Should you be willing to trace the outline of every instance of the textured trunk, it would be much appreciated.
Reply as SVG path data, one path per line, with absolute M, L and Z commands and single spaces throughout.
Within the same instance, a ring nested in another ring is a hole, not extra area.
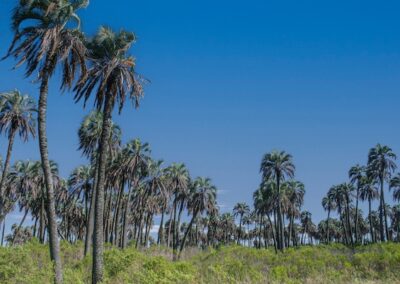
M 132 185 L 129 187 L 128 194 L 125 207 L 124 210 L 123 220 L 122 239 L 122 248 L 126 248 L 127 244 L 127 230 L 129 219 L 129 215 L 130 201 L 132 193 L 132 188 L 137 186 L 136 182 L 135 181 L 135 185 Z
M 357 182 L 356 200 L 356 204 L 355 221 L 355 242 L 358 243 L 358 212 L 359 196 L 359 191 L 360 185 L 359 187 L 359 182 Z
M 283 251 L 284 249 L 284 231 L 282 215 L 280 197 L 280 177 L 281 176 L 277 175 L 277 181 L 278 199 L 278 214 L 279 230 L 278 234 L 279 242 L 279 249 Z
M 381 184 L 380 193 L 380 206 L 379 210 L 380 226 L 380 242 L 385 241 L 384 223 L 383 218 L 384 218 L 384 214 L 383 211 L 385 207 L 384 200 L 384 191 L 383 189 L 384 185 L 383 176 L 381 176 L 380 179 L 380 186 Z
M 370 228 L 371 241 L 372 243 L 375 242 L 375 238 L 374 235 L 372 222 L 371 209 L 371 205 L 372 201 L 370 197 L 368 198 L 369 214 L 368 216 Z
M 87 221 L 86 237 L 85 238 L 84 256 L 86 256 L 90 249 L 92 242 L 93 231 L 94 221 L 94 215 L 95 201 L 97 182 L 98 168 L 96 163 L 95 167 L 95 171 L 93 181 L 93 185 L 90 203 L 89 214 Z
M 5 224 L 6 220 L 4 217 L 3 221 L 3 225 L 1 239 L 1 246 L 3 246 L 4 239 L 5 229 Z
M 330 211 L 330 207 L 328 210 L 327 225 L 327 237 L 326 241 L 329 245 L 330 241 L 330 235 L 329 237 L 330 233 L 329 227 Z
M 40 153 L 47 194 L 47 204 L 48 230 L 50 253 L 51 258 L 54 263 L 55 275 L 55 283 L 62 283 L 63 281 L 59 243 L 57 229 L 57 223 L 55 207 L 55 199 L 54 194 L 53 181 L 48 154 L 48 150 L 46 128 L 47 97 L 48 93 L 48 77 L 47 73 L 42 80 L 40 91 L 38 115 L 38 132 Z
M 175 238 L 174 247 L 174 252 L 177 253 L 178 248 L 180 240 L 179 239 L 180 223 L 181 217 L 183 210 L 184 204 L 184 200 L 182 200 L 180 205 L 178 213 L 177 224 L 175 230 L 175 234 L 176 234 Z
M 162 214 L 160 223 L 160 227 L 159 227 L 157 243 L 158 245 L 163 244 L 163 229 L 164 221 L 165 209 L 165 205 L 162 210 Z
M 241 234 L 242 216 L 244 215 L 240 214 L 239 225 L 238 239 L 237 242 L 238 246 L 240 243 Z
M 45 223 L 44 214 L 45 207 L 44 202 L 44 198 L 42 198 L 41 203 L 40 215 L 39 226 L 39 239 L 42 244 L 44 243 L 44 232 L 45 228 L 44 221 Z
M 111 243 L 115 245 L 119 244 L 118 243 L 118 239 L 119 231 L 118 233 L 119 227 L 120 213 L 121 201 L 124 188 L 124 181 L 122 180 L 120 185 L 120 189 L 118 193 L 116 204 L 116 207 L 114 215 L 111 235 Z
M 4 188 L 4 184 L 8 173 L 11 155 L 15 137 L 16 131 L 16 129 L 12 129 L 10 134 L 8 146 L 5 163 L 4 166 L 2 175 L 0 183 L 0 196 L 4 196 L 4 191 L 3 193 Z M 1 211 L 1 207 L 0 209 Z
M 110 94 L 107 93 L 104 107 L 102 133 L 99 145 L 98 179 L 97 185 L 94 218 L 93 251 L 92 283 L 94 284 L 103 282 L 103 261 L 104 239 L 103 231 L 104 213 L 104 196 L 106 172 L 106 165 L 108 153 L 108 141 L 110 136 L 111 126 L 111 119 L 113 104 Z

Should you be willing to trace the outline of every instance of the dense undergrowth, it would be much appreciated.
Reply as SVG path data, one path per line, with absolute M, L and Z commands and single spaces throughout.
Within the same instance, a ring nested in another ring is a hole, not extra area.
M 182 261 L 174 262 L 169 260 L 170 251 L 153 248 L 140 252 L 133 248 L 129 248 L 123 251 L 118 249 L 108 248 L 105 253 L 105 283 L 247 283 L 400 283 L 400 244 L 388 243 L 359 247 L 351 249 L 338 245 L 292 248 L 287 250 L 283 253 L 275 254 L 273 250 L 258 250 L 236 246 L 226 247 L 205 252 L 187 252 Z M 23 246 L 12 248 L 0 248 L 0 283 L 52 283 L 52 269 L 47 246 L 40 244 L 35 240 Z M 62 249 L 65 283 L 90 283 L 90 258 L 82 259 L 82 245 L 70 245 L 63 242 Z

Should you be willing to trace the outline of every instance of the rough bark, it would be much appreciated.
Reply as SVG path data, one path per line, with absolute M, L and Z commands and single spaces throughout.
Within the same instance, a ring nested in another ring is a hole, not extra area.
M 103 114 L 103 123 L 101 139 L 99 145 L 98 179 L 95 200 L 93 243 L 93 257 L 92 280 L 92 284 L 101 283 L 103 279 L 103 261 L 104 239 L 103 231 L 104 203 L 105 177 L 106 165 L 108 153 L 108 138 L 110 137 L 111 125 L 111 119 L 113 104 L 109 94 L 107 94 Z
M 47 198 L 46 202 L 48 222 L 48 230 L 50 253 L 51 258 L 54 263 L 55 275 L 55 283 L 62 283 L 63 281 L 61 261 L 60 254 L 60 250 L 57 229 L 57 223 L 55 205 L 55 199 L 53 181 L 48 154 L 48 149 L 46 129 L 47 98 L 48 94 L 48 76 L 44 75 L 41 83 L 39 100 L 38 119 L 38 132 L 40 153 L 46 188 Z

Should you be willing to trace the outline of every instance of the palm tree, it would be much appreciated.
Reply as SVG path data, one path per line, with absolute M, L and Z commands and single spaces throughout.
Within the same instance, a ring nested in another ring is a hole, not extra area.
M 357 243 L 358 241 L 358 205 L 360 188 L 361 184 L 361 180 L 365 171 L 365 167 L 361 166 L 357 164 L 350 169 L 348 175 L 349 173 L 350 182 L 354 185 L 356 186 L 356 198 L 355 217 L 355 239 Z
M 59 254 L 59 244 L 57 236 L 57 227 L 54 196 L 54 190 L 51 177 L 50 162 L 49 163 L 46 129 L 46 119 L 48 86 L 49 80 L 60 62 L 63 70 L 61 88 L 67 88 L 72 86 L 78 65 L 83 76 L 86 72 L 85 67 L 85 47 L 82 41 L 82 37 L 79 31 L 80 21 L 75 11 L 87 5 L 88 0 L 67 0 L 63 1 L 47 0 L 32 0 L 30 1 L 18 1 L 12 16 L 12 28 L 15 35 L 6 57 L 13 56 L 19 60 L 18 65 L 26 63 L 26 75 L 30 76 L 37 70 L 40 87 L 38 124 L 39 144 L 43 168 L 46 178 L 47 200 L 47 209 L 49 221 L 50 251 L 51 258 L 55 263 L 55 280 L 57 284 L 62 282 L 61 260 Z M 77 23 L 76 28 L 69 28 L 72 23 Z
M 381 241 L 385 241 L 385 231 L 386 233 L 386 239 L 389 240 L 389 235 L 387 221 L 387 213 L 385 208 L 384 187 L 384 183 L 386 179 L 390 178 L 391 173 L 396 169 L 396 165 L 394 161 L 396 157 L 391 148 L 383 145 L 377 144 L 374 148 L 370 149 L 368 157 L 368 171 L 372 177 L 379 181 L 380 185 L 380 205 L 379 209 L 380 227 L 380 237 Z
M 189 199 L 188 203 L 188 207 L 192 215 L 191 220 L 185 232 L 180 246 L 179 257 L 185 245 L 187 236 L 191 229 L 194 221 L 197 219 L 198 215 L 204 212 L 210 214 L 215 211 L 216 201 L 216 192 L 217 190 L 215 186 L 211 184 L 211 180 L 208 178 L 199 178 L 194 179 L 193 186 L 193 191 Z
M 328 243 L 330 242 L 329 229 L 329 225 L 330 215 L 331 211 L 336 209 L 336 205 L 335 201 L 332 196 L 332 195 L 328 193 L 322 200 L 322 205 L 324 209 L 324 210 L 328 212 L 326 223 L 327 230 L 326 231 L 326 242 Z
M 168 229 L 168 240 L 172 226 L 172 239 L 173 255 L 175 259 L 179 242 L 178 238 L 180 236 L 178 235 L 180 223 L 180 216 L 183 209 L 184 205 L 187 201 L 189 185 L 190 185 L 190 176 L 188 171 L 185 165 L 180 163 L 173 163 L 166 169 L 167 183 L 171 193 L 173 194 L 172 210 L 171 211 L 172 220 Z
M 274 179 L 276 183 L 278 198 L 280 201 L 280 186 L 281 182 L 285 180 L 286 177 L 293 178 L 295 169 L 295 167 L 292 160 L 292 156 L 284 151 L 273 151 L 273 152 L 265 154 L 262 160 L 260 172 L 261 170 L 264 180 Z M 277 211 L 278 225 L 278 248 L 282 251 L 284 248 L 284 228 L 282 214 L 281 205 L 278 201 Z
M 3 198 L 5 197 L 4 186 L 8 173 L 11 155 L 15 137 L 17 132 L 23 141 L 27 141 L 30 136 L 35 136 L 35 124 L 33 115 L 36 110 L 34 101 L 27 95 L 23 95 L 17 90 L 9 92 L 0 94 L 1 107 L 0 110 L 0 133 L 5 132 L 8 137 L 9 143 L 7 151 L 6 158 L 2 172 L 0 183 L 0 208 L 2 208 Z M 0 211 L 0 223 L 2 220 Z
M 139 81 L 135 75 L 135 62 L 134 58 L 127 55 L 128 51 L 135 39 L 135 35 L 130 32 L 122 31 L 115 33 L 110 29 L 102 26 L 95 37 L 88 42 L 88 58 L 90 65 L 87 76 L 79 81 L 75 89 L 76 93 L 75 99 L 78 101 L 83 98 L 86 103 L 91 96 L 93 90 L 97 87 L 95 94 L 95 105 L 97 109 L 103 109 L 103 117 L 102 132 L 98 150 L 98 175 L 96 193 L 93 247 L 93 277 L 92 282 L 97 283 L 101 282 L 103 278 L 103 225 L 104 203 L 105 173 L 106 165 L 109 153 L 107 146 L 111 131 L 111 126 L 112 112 L 116 103 L 119 105 L 119 111 L 121 111 L 127 96 L 134 101 L 136 106 L 138 106 L 140 97 L 143 95 L 142 87 Z
M 371 242 L 375 242 L 375 238 L 373 229 L 372 212 L 372 201 L 378 198 L 379 196 L 378 190 L 376 187 L 376 181 L 374 178 L 367 174 L 367 175 L 363 176 L 360 186 L 360 199 L 363 201 L 368 201 L 369 214 L 368 215 L 369 224 L 370 232 Z
M 242 222 L 243 216 L 249 214 L 250 210 L 249 206 L 244 202 L 240 202 L 235 205 L 233 209 L 234 217 L 239 216 L 239 226 L 238 235 L 237 244 L 241 244 L 240 243 L 242 228 Z

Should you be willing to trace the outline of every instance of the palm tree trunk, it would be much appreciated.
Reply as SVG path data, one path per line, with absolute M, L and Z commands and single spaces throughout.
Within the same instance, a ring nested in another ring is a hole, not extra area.
M 13 128 L 11 131 L 9 138 L 9 140 L 7 152 L 1 179 L 0 184 L 0 195 L 3 196 L 4 196 L 3 190 L 5 181 L 8 173 L 11 156 L 13 146 L 16 132 L 16 129 Z
M 22 219 L 20 222 L 19 226 L 18 226 L 11 242 L 11 245 L 14 245 L 15 239 L 15 238 L 19 232 L 27 216 L 28 212 L 28 210 L 26 209 Z
M 326 242 L 327 243 L 329 244 L 330 242 L 330 230 L 329 226 L 330 214 L 330 206 L 328 209 L 327 223 L 326 221 L 327 226 L 326 224 L 327 229 Z
M 6 220 L 4 217 L 3 221 L 3 225 L 1 239 L 1 246 L 3 246 L 4 240 L 5 228 L 5 224 Z
M 360 185 L 359 187 L 359 182 L 357 182 L 356 199 L 356 206 L 355 210 L 356 208 L 355 217 L 355 242 L 358 243 L 358 212 L 359 196 L 359 191 Z
M 122 236 L 122 248 L 126 248 L 127 244 L 127 230 L 129 218 L 130 198 L 131 200 L 132 189 L 133 185 L 129 186 L 128 194 L 125 208 L 124 209 L 124 213 L 123 217 L 124 223 L 123 221 Z M 137 185 L 135 182 L 135 187 L 136 189 Z
M 121 201 L 124 188 L 124 180 L 122 179 L 120 186 L 120 191 L 119 189 L 117 198 L 116 202 L 116 206 L 115 209 L 114 216 L 111 228 L 112 232 L 111 233 L 111 243 L 115 245 L 118 243 L 118 232 L 119 226 Z
M 380 193 L 380 205 L 379 209 L 380 227 L 380 242 L 385 241 L 384 223 L 383 218 L 384 203 L 384 192 L 383 188 L 384 184 L 383 177 L 382 175 L 380 178 L 380 186 L 381 184 Z
M 159 227 L 157 243 L 159 245 L 163 243 L 163 229 L 164 221 L 165 209 L 165 205 L 162 210 L 162 214 L 160 223 L 160 227 Z
M 92 242 L 93 231 L 94 221 L 94 215 L 95 201 L 97 184 L 98 168 L 96 164 L 95 166 L 95 171 L 93 181 L 93 185 L 90 203 L 89 216 L 87 222 L 86 236 L 85 239 L 84 256 L 86 256 L 90 249 Z
M 185 232 L 184 236 L 180 245 L 179 254 L 178 253 L 178 258 L 179 260 L 182 251 L 185 245 L 187 236 L 191 229 L 194 221 L 197 217 L 198 211 L 196 211 L 193 216 Z
M 110 94 L 107 93 L 104 107 L 102 133 L 99 147 L 98 181 L 96 193 L 94 226 L 93 249 L 93 259 L 92 282 L 94 284 L 102 282 L 103 278 L 103 254 L 104 246 L 103 229 L 104 207 L 104 202 L 105 174 L 108 151 L 108 145 L 111 129 L 111 121 L 113 102 Z
M 280 195 L 280 177 L 281 176 L 277 175 L 277 182 L 278 200 L 278 214 L 279 230 L 278 234 L 279 242 L 279 249 L 283 251 L 284 249 L 284 230 L 283 223 L 281 206 Z
M 55 283 L 62 283 L 63 281 L 61 261 L 60 254 L 60 250 L 57 229 L 57 223 L 55 207 L 55 199 L 54 194 L 53 181 L 48 154 L 48 149 L 46 129 L 47 96 L 48 94 L 48 75 L 46 71 L 44 71 L 45 75 L 43 77 L 40 88 L 38 116 L 38 128 L 39 146 L 43 171 L 47 193 L 47 200 L 48 229 L 50 252 L 51 259 L 54 261 L 55 277 Z
M 241 229 L 242 221 L 242 216 L 244 215 L 240 214 L 239 225 L 238 239 L 237 242 L 238 246 L 240 244 L 241 234 L 241 233 L 242 227 Z
M 372 221 L 371 210 L 372 212 L 371 207 L 371 199 L 369 196 L 368 200 L 369 206 L 368 204 L 369 208 L 369 214 L 368 216 L 370 228 L 371 242 L 374 243 L 375 241 L 375 239 L 373 229 Z

